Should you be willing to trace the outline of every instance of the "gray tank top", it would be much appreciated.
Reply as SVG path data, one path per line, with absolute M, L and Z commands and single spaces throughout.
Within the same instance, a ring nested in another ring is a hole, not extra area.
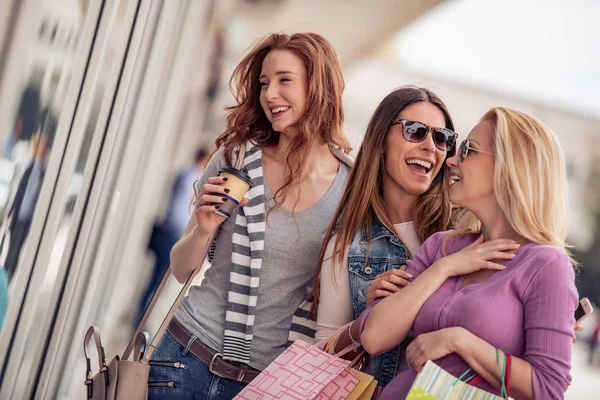
M 262 370 L 276 358 L 286 347 L 292 316 L 303 300 L 307 290 L 312 281 L 323 239 L 345 188 L 349 175 L 349 167 L 340 161 L 340 167 L 334 182 L 319 202 L 309 209 L 294 214 L 280 207 L 269 214 L 266 226 L 265 241 L 252 344 L 250 350 L 250 367 Z M 230 272 L 234 216 L 222 224 L 217 240 L 212 266 L 206 271 L 205 278 L 200 286 L 193 286 L 175 314 L 175 318 L 202 342 L 216 351 L 222 351 Z M 220 149 L 208 165 L 201 179 L 201 185 L 210 177 L 218 175 L 218 171 L 227 164 Z M 273 195 L 265 184 L 265 193 L 267 200 L 267 210 L 273 206 Z

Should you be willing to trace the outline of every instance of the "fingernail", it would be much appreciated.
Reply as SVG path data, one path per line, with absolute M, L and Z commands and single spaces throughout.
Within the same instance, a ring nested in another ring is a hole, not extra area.
M 407 273 L 407 276 L 410 278 L 414 277 L 412 275 L 412 274 Z
M 223 202 L 227 202 L 229 200 L 227 198 L 223 197 L 222 200 Z
M 228 188 L 224 189 L 225 193 L 230 193 L 230 189 L 226 189 Z
M 223 177 L 223 181 L 228 181 L 228 177 Z
M 215 206 L 215 207 L 217 210 L 220 209 L 220 206 Z

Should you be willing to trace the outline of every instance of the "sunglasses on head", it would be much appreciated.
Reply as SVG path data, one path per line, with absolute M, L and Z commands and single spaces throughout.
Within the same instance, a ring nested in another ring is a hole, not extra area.
M 490 155 L 494 155 L 494 154 L 474 148 L 470 146 L 470 142 L 468 139 L 464 139 L 466 140 L 463 140 L 458 150 L 458 154 L 460 162 L 462 163 L 466 159 L 468 155 L 470 150 L 481 153 Z
M 434 128 L 417 121 L 412 121 L 403 119 L 399 119 L 392 122 L 391 126 L 401 124 L 402 126 L 402 132 L 404 139 L 410 142 L 416 143 L 424 141 L 431 130 L 434 144 L 440 150 L 448 152 L 448 151 L 452 150 L 456 142 L 458 135 L 450 129 L 442 128 Z

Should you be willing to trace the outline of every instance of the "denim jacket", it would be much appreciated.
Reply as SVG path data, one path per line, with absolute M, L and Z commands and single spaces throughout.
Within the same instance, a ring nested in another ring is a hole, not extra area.
M 355 236 L 348 251 L 348 260 L 350 289 L 355 320 L 366 307 L 366 297 L 368 288 L 376 276 L 393 268 L 399 268 L 405 264 L 407 259 L 407 250 L 404 244 L 378 220 L 374 218 L 372 226 L 371 238 L 369 241 L 367 228 L 363 227 Z M 400 346 L 399 346 L 383 354 L 370 357 L 366 372 L 374 376 L 380 386 L 384 386 L 395 377 L 400 353 Z M 368 260 L 366 257 L 368 251 Z

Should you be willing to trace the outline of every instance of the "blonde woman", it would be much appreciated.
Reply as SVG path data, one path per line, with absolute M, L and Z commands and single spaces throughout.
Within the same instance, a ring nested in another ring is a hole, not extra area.
M 492 108 L 461 144 L 456 155 L 447 161 L 451 176 L 450 201 L 470 211 L 478 220 L 480 228 L 435 234 L 423 244 L 419 252 L 408 264 L 407 270 L 413 277 L 406 287 L 378 302 L 364 314 L 361 336 L 362 344 L 369 353 L 376 354 L 398 345 L 412 328 L 416 338 L 407 348 L 406 359 L 411 368 L 397 376 L 383 391 L 381 399 L 404 398 L 418 373 L 429 359 L 455 376 L 459 376 L 470 368 L 482 378 L 476 386 L 499 395 L 501 384 L 497 356 L 503 364 L 507 354 L 511 356 L 507 373 L 510 377 L 511 396 L 516 399 L 562 399 L 571 379 L 570 375 L 574 313 L 577 303 L 573 264 L 566 246 L 567 217 L 565 165 L 559 144 L 552 132 L 541 122 L 525 114 L 505 108 Z

